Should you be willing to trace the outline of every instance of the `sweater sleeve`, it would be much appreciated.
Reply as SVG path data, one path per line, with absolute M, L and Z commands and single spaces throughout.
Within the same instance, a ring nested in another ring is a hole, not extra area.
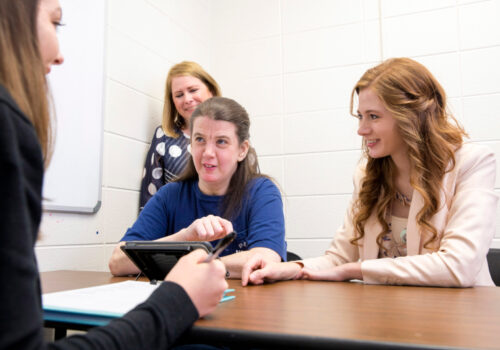
M 249 249 L 260 247 L 267 248 L 272 250 L 279 254 L 283 261 L 286 261 L 286 252 L 285 229 L 282 199 L 278 188 L 271 180 L 264 178 L 259 178 L 252 187 L 250 198 L 250 208 L 248 216 L 248 234 L 247 239 Z
M 0 285 L 0 349 L 35 349 L 42 348 L 43 339 L 42 320 L 38 274 L 33 247 L 39 222 L 41 206 L 41 186 L 43 166 L 40 148 L 33 128 L 27 119 L 8 101 L 2 99 L 2 88 L 0 85 L 0 275 L 6 279 Z

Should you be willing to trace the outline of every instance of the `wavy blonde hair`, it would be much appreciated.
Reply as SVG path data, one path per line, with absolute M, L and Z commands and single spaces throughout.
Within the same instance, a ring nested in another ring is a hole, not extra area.
M 420 234 L 430 233 L 430 237 L 424 242 L 424 247 L 428 248 L 430 243 L 436 240 L 438 233 L 430 221 L 443 203 L 440 203 L 440 192 L 443 176 L 455 166 L 454 152 L 462 145 L 465 132 L 453 116 L 448 113 L 445 92 L 433 75 L 421 64 L 408 58 L 394 58 L 387 60 L 365 72 L 355 86 L 351 94 L 351 114 L 357 115 L 354 110 L 354 100 L 361 90 L 369 88 L 375 93 L 395 119 L 402 138 L 408 147 L 408 155 L 411 167 L 410 184 L 422 197 L 424 201 L 423 207 L 417 214 L 416 221 L 421 229 Z M 394 181 L 397 171 L 391 157 L 369 158 L 366 145 L 364 145 L 364 155 L 367 159 L 365 175 L 362 179 L 358 197 L 353 206 L 353 221 L 356 233 L 351 243 L 356 244 L 364 235 L 364 226 L 373 211 L 384 230 L 377 236 L 377 244 L 382 248 L 382 238 L 389 230 L 386 218 L 386 212 L 390 207 L 396 191 Z
M 21 110 L 26 115 L 33 125 L 40 143 L 44 160 L 45 166 L 49 164 L 52 148 L 52 134 L 51 121 L 47 96 L 47 85 L 45 77 L 45 69 L 40 54 L 37 33 L 37 17 L 39 0 L 17 0 L 15 1 L 0 1 L 0 83 L 6 88 Z
M 221 96 L 221 92 L 219 86 L 213 77 L 204 70 L 198 63 L 190 61 L 184 61 L 171 67 L 166 80 L 164 103 L 162 123 L 162 128 L 166 135 L 175 138 L 180 137 L 176 130 L 180 130 L 184 128 L 186 124 L 184 118 L 181 117 L 177 111 L 172 96 L 172 81 L 174 77 L 185 76 L 191 76 L 197 78 L 204 84 L 205 84 L 214 97 L 217 96 Z

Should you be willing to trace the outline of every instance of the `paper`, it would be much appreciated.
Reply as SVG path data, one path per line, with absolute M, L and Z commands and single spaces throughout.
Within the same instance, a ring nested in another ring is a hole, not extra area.
M 99 315 L 113 318 L 122 316 L 139 304 L 146 300 L 161 283 L 158 283 L 154 285 L 148 282 L 134 281 L 123 281 L 125 282 L 114 283 L 93 287 L 50 293 L 42 294 L 42 302 L 44 311 L 51 311 L 92 315 Z M 235 290 L 229 288 L 225 292 L 221 302 L 227 301 L 235 298 L 234 296 L 226 294 Z
M 59 292 L 43 294 L 42 299 L 43 309 L 56 311 L 79 312 L 89 314 L 94 314 L 120 317 L 133 308 L 147 299 L 160 284 L 153 285 L 148 282 L 134 281 L 126 281 L 115 283 L 98 286 Z

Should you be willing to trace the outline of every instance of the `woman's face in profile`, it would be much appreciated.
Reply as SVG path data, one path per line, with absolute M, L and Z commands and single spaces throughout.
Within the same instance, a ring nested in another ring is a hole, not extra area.
M 364 88 L 359 93 L 359 102 L 358 115 L 359 123 L 358 134 L 363 137 L 363 141 L 367 148 L 369 156 L 373 158 L 379 158 L 389 156 L 393 158 L 406 155 L 408 147 L 404 141 L 399 131 L 396 119 L 393 117 L 392 113 L 387 110 L 380 99 L 371 88 Z
M 55 64 L 58 65 L 63 63 L 63 57 L 59 49 L 59 42 L 57 36 L 57 27 L 61 25 L 62 11 L 58 0 L 40 0 L 37 17 L 37 31 L 40 53 L 45 69 L 45 73 L 47 74 L 51 71 L 51 66 Z
M 192 113 L 198 105 L 213 96 L 212 94 L 207 86 L 198 78 L 191 76 L 177 76 L 172 79 L 172 98 L 177 111 L 186 121 L 189 121 Z

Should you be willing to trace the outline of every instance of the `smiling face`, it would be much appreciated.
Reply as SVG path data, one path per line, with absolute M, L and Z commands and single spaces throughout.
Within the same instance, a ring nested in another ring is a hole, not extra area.
M 212 119 L 204 116 L 196 117 L 192 127 L 191 150 L 194 165 L 199 178 L 199 188 L 204 194 L 211 195 L 225 195 L 231 179 L 237 168 L 238 162 L 245 158 L 249 148 L 249 142 L 246 140 L 240 144 L 236 132 L 236 126 L 230 122 Z
M 198 78 L 191 76 L 177 76 L 172 78 L 171 93 L 174 104 L 177 111 L 185 120 L 188 125 L 192 113 L 198 105 L 212 96 L 212 94 L 207 86 Z
M 407 158 L 407 146 L 404 142 L 398 129 L 396 120 L 392 115 L 385 107 L 382 102 L 371 88 L 363 88 L 359 94 L 359 106 L 358 113 L 359 123 L 358 134 L 363 137 L 363 141 L 367 148 L 369 156 L 373 158 L 378 158 L 390 156 L 395 160 L 402 156 Z
M 40 0 L 37 18 L 37 34 L 41 57 L 45 68 L 46 74 L 50 72 L 52 65 L 57 65 L 62 64 L 64 60 L 59 48 L 59 45 L 56 28 L 61 25 L 62 13 L 60 5 L 58 0 Z

